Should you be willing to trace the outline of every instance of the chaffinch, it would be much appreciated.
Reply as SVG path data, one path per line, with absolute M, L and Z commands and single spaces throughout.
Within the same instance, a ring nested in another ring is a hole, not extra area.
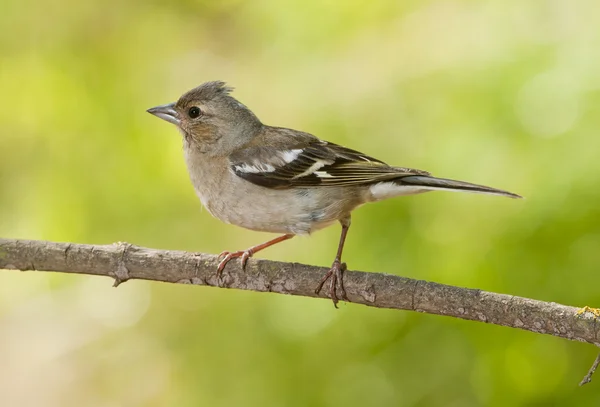
M 337 222 L 341 224 L 342 229 L 336 256 L 330 269 L 319 283 L 315 292 L 319 292 L 326 281 L 330 278 L 329 295 L 337 308 L 338 292 L 343 300 L 347 300 L 343 284 L 345 264 L 341 262 L 343 246 L 351 221 L 351 212 L 360 205 L 402 195 L 416 194 L 436 190 L 483 193 L 520 199 L 517 194 L 485 186 L 459 181 L 434 177 L 426 171 L 392 166 L 360 152 L 323 140 L 305 132 L 263 124 L 251 110 L 230 95 L 232 89 L 222 81 L 206 82 L 181 96 L 177 102 L 151 108 L 148 112 L 177 126 L 183 137 L 185 159 L 192 183 L 201 202 L 211 214 L 222 221 L 253 230 L 283 234 L 274 239 L 242 251 L 223 252 L 217 270 L 219 277 L 229 260 L 240 257 L 243 268 L 248 258 L 263 249 L 298 235 L 309 234 Z

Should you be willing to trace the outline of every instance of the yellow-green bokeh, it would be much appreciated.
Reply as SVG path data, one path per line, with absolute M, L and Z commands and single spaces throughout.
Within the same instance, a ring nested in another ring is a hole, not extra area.
M 211 1 L 158 2 L 1 0 L 0 21 L 0 236 L 104 244 L 120 241 L 151 247 L 209 252 L 244 248 L 270 237 L 220 223 L 202 210 L 189 182 L 176 129 L 144 112 L 148 107 L 169 102 L 203 81 L 221 79 L 236 87 L 235 94 L 267 124 L 297 128 L 399 165 L 429 170 L 436 175 L 491 185 L 525 195 L 524 201 L 465 194 L 433 193 L 368 205 L 355 212 L 344 257 L 352 269 L 389 273 L 576 305 L 599 305 L 597 252 L 600 245 L 600 136 L 600 6 L 593 0 L 540 2 L 443 0 L 429 1 Z M 237 291 L 133 281 L 114 289 L 106 278 L 7 272 L 0 273 L 0 406 L 361 406 L 540 406 L 597 405 L 600 399 L 598 383 L 576 388 L 596 354 L 592 346 L 474 322 L 343 304 L 338 311 L 327 301 Z M 332 261 L 340 229 L 334 227 L 310 237 L 292 240 L 261 253 L 261 257 L 326 265 Z

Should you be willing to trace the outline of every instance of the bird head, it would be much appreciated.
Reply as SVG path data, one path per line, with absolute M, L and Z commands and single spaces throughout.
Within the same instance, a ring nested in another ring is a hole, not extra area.
M 176 102 L 151 108 L 147 112 L 177 126 L 184 138 L 186 148 L 193 148 L 203 153 L 218 156 L 225 156 L 251 141 L 260 130 L 262 125 L 258 118 L 244 105 L 230 95 L 232 89 L 221 81 L 214 81 L 205 83 L 185 93 Z

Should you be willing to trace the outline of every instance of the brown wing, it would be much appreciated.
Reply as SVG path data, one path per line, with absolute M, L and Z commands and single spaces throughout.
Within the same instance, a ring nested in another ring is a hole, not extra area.
M 430 175 L 427 172 L 415 169 L 392 167 L 381 161 L 360 152 L 331 143 L 319 140 L 315 140 L 289 149 L 283 149 L 271 147 L 252 147 L 238 152 L 231 157 L 231 169 L 237 175 L 255 184 L 270 188 L 281 189 L 293 187 L 365 185 L 412 175 Z

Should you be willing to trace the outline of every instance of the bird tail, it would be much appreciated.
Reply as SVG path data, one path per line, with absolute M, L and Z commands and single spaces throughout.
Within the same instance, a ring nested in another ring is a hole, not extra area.
M 520 195 L 503 190 L 466 182 L 448 179 L 417 175 L 404 177 L 394 180 L 394 183 L 400 186 L 415 187 L 425 190 L 423 192 L 430 190 L 445 190 L 463 192 L 479 193 L 504 196 L 512 198 L 522 198 Z

